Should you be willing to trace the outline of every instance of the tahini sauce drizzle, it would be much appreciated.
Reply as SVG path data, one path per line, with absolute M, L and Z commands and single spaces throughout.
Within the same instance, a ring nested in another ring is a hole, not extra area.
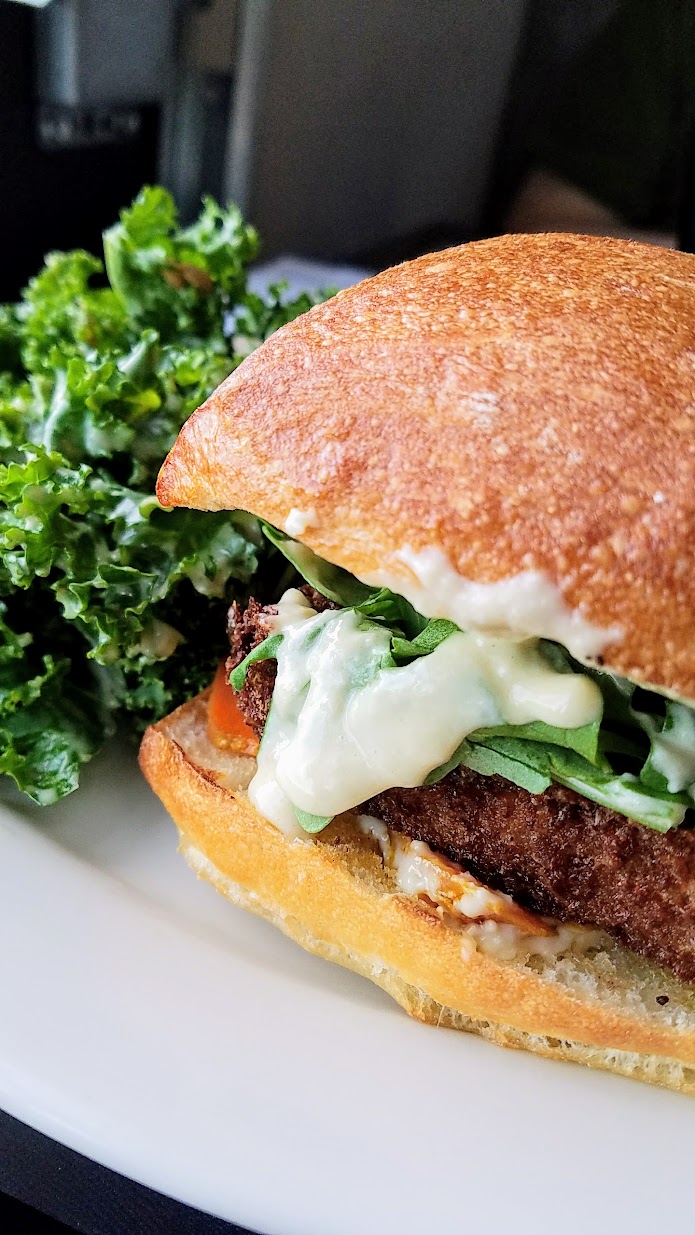
M 586 675 L 557 673 L 542 657 L 536 639 L 517 641 L 470 632 L 454 633 L 429 654 L 400 667 L 383 667 L 391 644 L 388 630 L 366 621 L 353 610 L 315 612 L 294 588 L 283 595 L 273 627 L 285 635 L 277 654 L 277 674 L 271 706 L 258 755 L 257 771 L 249 787 L 249 797 L 260 813 L 289 835 L 302 835 L 293 806 L 316 816 L 334 816 L 393 786 L 412 787 L 422 784 L 429 772 L 446 762 L 467 735 L 479 728 L 502 723 L 522 724 L 537 720 L 565 728 L 580 727 L 600 717 L 602 700 L 597 686 Z

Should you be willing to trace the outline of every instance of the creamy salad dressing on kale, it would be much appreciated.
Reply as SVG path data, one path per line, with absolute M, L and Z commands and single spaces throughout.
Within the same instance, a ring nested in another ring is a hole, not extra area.
M 80 769 L 116 727 L 135 733 L 207 685 L 225 649 L 225 613 L 232 596 L 247 596 L 251 580 L 262 595 L 269 554 L 254 520 L 243 514 L 164 510 L 152 495 L 159 466 L 187 417 L 256 344 L 314 303 L 308 296 L 283 304 L 281 288 L 270 289 L 266 301 L 246 291 L 247 266 L 258 252 L 258 238 L 235 208 L 223 209 L 207 198 L 197 222 L 181 228 L 171 197 L 161 188 L 146 188 L 104 236 L 106 279 L 102 262 L 84 251 L 51 254 L 16 304 L 0 306 L 0 770 L 39 803 L 52 803 L 77 787 Z

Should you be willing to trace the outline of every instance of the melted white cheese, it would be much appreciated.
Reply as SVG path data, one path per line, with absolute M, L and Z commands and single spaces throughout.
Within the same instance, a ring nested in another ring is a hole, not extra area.
M 670 708 L 674 723 L 668 732 L 652 735 L 652 765 L 666 778 L 669 792 L 679 792 L 685 789 L 695 790 L 695 716 L 689 708 L 677 703 L 671 703 Z
M 411 573 L 411 578 L 384 570 L 363 579 L 368 585 L 386 587 L 406 597 L 418 611 L 431 618 L 448 618 L 464 629 L 517 639 L 533 637 L 553 640 L 563 645 L 580 661 L 596 657 L 608 643 L 619 639 L 621 632 L 617 627 L 605 629 L 588 622 L 580 612 L 567 606 L 560 591 L 543 572 L 531 570 L 491 583 L 474 582 L 460 575 L 453 567 L 442 550 L 431 546 L 418 552 L 406 546 L 393 554 L 394 559 L 405 564 Z
M 534 641 L 515 642 L 467 632 L 453 633 L 432 652 L 401 667 L 385 666 L 390 652 L 390 632 L 349 609 L 315 614 L 294 589 L 283 598 L 272 627 L 285 635 L 277 651 L 277 673 L 271 706 L 258 756 L 258 770 L 248 790 L 253 803 L 263 815 L 289 834 L 298 834 L 294 806 L 314 816 L 335 816 L 394 786 L 411 787 L 422 784 L 429 773 L 449 759 L 465 737 L 478 728 L 502 723 L 523 724 L 536 720 L 571 729 L 595 721 L 602 711 L 599 688 L 585 675 L 558 673 L 543 659 Z

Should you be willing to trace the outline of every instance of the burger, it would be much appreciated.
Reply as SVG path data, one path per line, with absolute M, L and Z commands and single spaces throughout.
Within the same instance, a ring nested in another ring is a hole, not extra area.
M 343 292 L 285 327 L 247 358 L 185 425 L 161 470 L 157 492 L 164 505 L 249 512 L 286 562 L 288 575 L 278 594 L 231 606 L 230 656 L 211 689 L 147 731 L 140 751 L 143 772 L 179 827 L 182 851 L 193 869 L 232 900 L 271 921 L 305 948 L 371 978 L 419 1020 L 476 1032 L 501 1044 L 607 1069 L 688 1092 L 695 1087 L 695 258 L 619 240 L 553 234 L 494 238 L 407 262 Z

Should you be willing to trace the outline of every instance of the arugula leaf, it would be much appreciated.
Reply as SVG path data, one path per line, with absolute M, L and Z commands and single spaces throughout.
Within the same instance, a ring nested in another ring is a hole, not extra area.
M 367 617 L 391 627 L 397 631 L 403 631 L 409 640 L 416 638 L 426 627 L 427 619 L 418 613 L 408 601 L 386 588 L 373 590 L 368 598 L 357 606 L 358 611 Z
M 607 728 L 602 731 L 602 742 L 606 751 L 631 756 L 638 768 L 640 784 L 656 795 L 665 795 L 678 802 L 678 796 L 670 793 L 668 779 L 660 767 L 662 749 L 671 747 L 676 739 L 676 745 L 689 751 L 695 749 L 695 715 L 692 709 L 680 703 L 666 699 L 633 683 L 606 673 L 600 674 L 593 671 L 592 676 L 598 681 L 603 693 L 608 721 L 618 729 L 617 733 Z M 642 706 L 635 707 L 635 696 L 638 692 Z M 692 806 L 692 794 L 688 804 Z
M 392 649 L 394 657 L 398 660 L 406 660 L 428 654 L 433 651 L 446 639 L 452 634 L 458 632 L 460 628 L 454 623 L 446 619 L 432 619 L 413 640 L 409 640 L 394 636 L 392 640 Z
M 272 526 L 263 521 L 262 528 L 265 535 L 295 567 L 301 576 L 320 593 L 344 608 L 355 608 L 365 616 L 402 630 L 409 638 L 414 638 L 422 632 L 427 624 L 427 620 L 419 614 L 407 600 L 386 588 L 371 588 L 358 580 L 350 573 L 325 561 L 308 548 Z
M 436 784 L 462 763 L 471 749 L 468 739 L 464 739 L 454 751 L 448 760 L 431 771 L 426 777 L 424 783 L 426 786 Z
M 490 738 L 503 737 L 561 747 L 574 751 L 593 764 L 604 765 L 606 762 L 599 750 L 599 737 L 601 730 L 601 720 L 575 729 L 558 728 L 540 721 L 533 722 L 523 725 L 500 725 L 477 730 L 471 736 L 471 740 L 485 744 Z
M 318 816 L 302 810 L 295 805 L 293 808 L 298 821 L 303 829 L 308 833 L 312 834 L 316 834 L 322 831 L 328 824 L 332 822 L 333 816 L 328 817 Z
M 637 777 L 629 774 L 615 775 L 608 765 L 600 769 L 571 749 L 508 737 L 487 738 L 484 744 L 473 743 L 472 734 L 471 741 L 475 751 L 475 762 L 471 762 L 465 755 L 461 762 L 484 774 L 497 772 L 532 792 L 541 792 L 553 780 L 575 790 L 583 796 L 650 827 L 663 831 L 680 824 L 690 803 L 685 795 L 664 794 L 656 793 L 641 785 Z M 538 777 L 541 788 L 533 789 L 523 778 L 520 769 L 527 769 L 532 778 Z
M 325 561 L 307 547 L 263 520 L 261 524 L 264 535 L 291 562 L 306 581 L 323 595 L 342 607 L 356 608 L 369 599 L 373 592 L 368 586 L 363 584 L 348 572 Z
M 524 760 L 516 759 L 500 750 L 481 744 L 471 744 L 468 750 L 464 751 L 461 761 L 464 765 L 477 772 L 484 775 L 498 774 L 532 793 L 541 793 L 551 785 L 551 777 L 540 771 Z M 522 754 L 526 753 L 523 749 Z
M 254 664 L 276 657 L 278 649 L 283 639 L 282 632 L 269 636 L 254 648 L 248 654 L 235 668 L 232 672 L 229 679 L 231 685 L 237 692 L 243 689 L 249 668 Z
M 566 758 L 562 759 L 554 749 L 551 753 L 553 779 L 597 803 L 624 815 L 644 825 L 663 832 L 682 824 L 687 808 L 692 804 L 685 795 L 662 793 L 642 785 L 638 778 L 630 774 L 613 775 L 599 772 L 584 762 L 576 763 Z M 561 752 L 565 757 L 571 752 Z
M 665 831 L 682 823 L 689 800 L 682 795 L 657 794 L 642 786 L 637 778 L 628 774 L 617 775 L 595 767 L 575 752 L 555 746 L 543 747 L 533 742 L 511 739 L 499 739 L 489 744 L 470 743 L 472 754 L 463 750 L 460 762 L 483 775 L 499 774 L 533 793 L 543 792 L 553 780 L 574 790 L 586 798 L 656 830 Z

